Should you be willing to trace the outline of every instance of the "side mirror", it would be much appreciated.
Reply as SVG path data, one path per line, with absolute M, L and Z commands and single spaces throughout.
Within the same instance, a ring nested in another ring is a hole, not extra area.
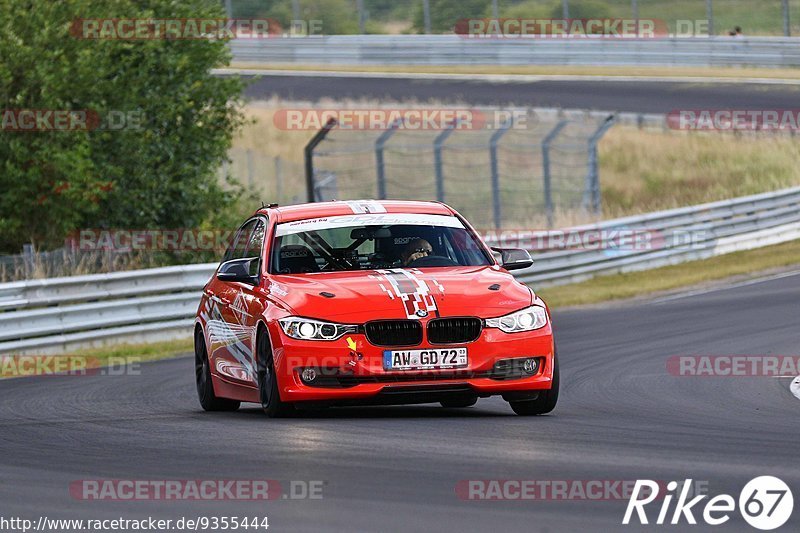
M 514 248 L 492 248 L 492 250 L 500 254 L 500 262 L 502 267 L 509 271 L 523 269 L 531 267 L 533 264 L 533 260 L 527 250 Z
M 217 273 L 217 279 L 228 282 L 239 282 L 254 285 L 258 284 L 258 268 L 259 258 L 255 257 L 250 258 L 234 259 L 226 262 L 221 265 Z M 253 274 L 254 269 L 257 274 Z

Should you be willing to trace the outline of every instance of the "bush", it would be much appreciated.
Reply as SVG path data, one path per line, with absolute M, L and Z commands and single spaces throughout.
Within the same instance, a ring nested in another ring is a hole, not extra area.
M 611 18 L 611 10 L 608 4 L 600 0 L 570 0 L 569 5 L 569 17 L 572 19 L 594 19 Z M 558 19 L 563 18 L 563 7 L 561 1 L 554 3 L 550 13 L 550 17 Z
M 430 7 L 431 29 L 433 33 L 451 32 L 458 21 L 471 18 L 481 18 L 490 16 L 491 3 L 484 0 L 430 0 Z M 424 14 L 421 0 L 414 8 L 413 27 L 418 32 L 424 32 Z
M 139 41 L 78 39 L 69 33 L 75 18 L 223 18 L 221 3 L 215 0 L 67 0 L 56 2 L 38 0 L 29 2 L 0 2 L 0 109 L 93 110 L 101 118 L 118 112 L 138 118 L 140 127 L 114 131 L 84 131 L 16 132 L 0 129 L 0 189 L 0 251 L 17 253 L 23 243 L 32 242 L 43 248 L 59 246 L 67 234 L 79 228 L 167 228 L 196 227 L 227 206 L 232 198 L 217 186 L 217 172 L 228 151 L 233 133 L 243 121 L 237 103 L 243 85 L 238 79 L 211 76 L 210 69 L 226 65 L 229 59 L 224 41 L 144 39 Z

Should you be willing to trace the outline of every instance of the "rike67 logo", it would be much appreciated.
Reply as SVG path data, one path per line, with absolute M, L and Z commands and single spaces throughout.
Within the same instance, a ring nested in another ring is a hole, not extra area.
M 760 476 L 749 481 L 740 492 L 738 499 L 738 509 L 745 521 L 753 527 L 762 530 L 773 530 L 785 524 L 791 516 L 793 508 L 793 495 L 787 484 L 777 477 L 769 476 Z M 704 506 L 699 503 L 709 496 L 705 494 L 690 498 L 692 479 L 686 479 L 682 485 L 675 481 L 669 482 L 654 524 L 669 524 L 676 525 L 684 522 L 693 525 L 697 524 L 695 513 L 701 513 L 702 519 L 706 524 L 714 526 L 726 523 L 737 508 L 737 503 L 733 496 L 726 494 L 717 495 L 706 501 Z M 634 513 L 640 524 L 649 524 L 653 516 L 648 517 L 645 507 L 659 498 L 659 484 L 652 480 L 637 480 L 630 498 L 622 523 L 626 525 L 631 523 Z M 672 503 L 676 498 L 675 506 L 671 509 Z

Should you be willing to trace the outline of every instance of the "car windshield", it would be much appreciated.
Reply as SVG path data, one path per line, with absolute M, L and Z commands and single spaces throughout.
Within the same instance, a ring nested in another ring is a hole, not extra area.
M 491 265 L 489 257 L 472 233 L 466 229 L 458 218 L 453 216 L 413 214 L 368 214 L 363 215 L 328 217 L 283 223 L 277 226 L 271 260 L 271 272 L 277 274 L 299 274 L 332 271 L 346 271 L 397 268 L 416 268 Z

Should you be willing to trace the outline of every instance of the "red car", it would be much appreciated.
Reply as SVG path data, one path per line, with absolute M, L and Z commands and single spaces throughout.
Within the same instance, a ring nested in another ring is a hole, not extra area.
M 315 408 L 329 405 L 439 403 L 446 407 L 470 407 L 480 398 L 501 395 L 518 415 L 536 415 L 550 412 L 556 405 L 559 388 L 559 369 L 547 304 L 507 272 L 533 265 L 527 250 L 488 248 L 464 218 L 443 203 L 400 201 L 339 201 L 260 209 L 241 226 L 212 279 L 205 285 L 195 324 L 196 381 L 200 403 L 205 410 L 235 410 L 243 402 L 260 403 L 268 416 L 284 416 L 301 407 Z

